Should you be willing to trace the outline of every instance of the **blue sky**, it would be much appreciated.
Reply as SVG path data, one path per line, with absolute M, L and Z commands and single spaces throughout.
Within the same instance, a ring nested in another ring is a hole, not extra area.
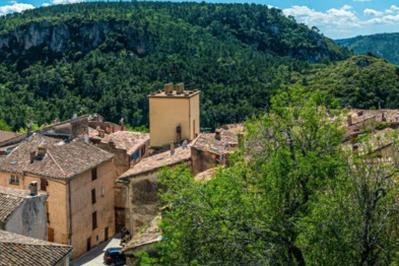
M 278 7 L 283 10 L 286 15 L 294 16 L 297 20 L 310 26 L 315 26 L 319 28 L 324 35 L 333 38 L 345 38 L 359 35 L 363 35 L 386 32 L 399 32 L 399 0 L 279 0 L 253 0 L 249 1 L 237 0 L 207 0 L 207 2 L 241 3 L 248 2 L 262 4 Z M 0 0 L 0 15 L 15 12 L 21 12 L 24 10 L 45 5 L 58 4 L 64 4 L 85 1 L 82 0 Z

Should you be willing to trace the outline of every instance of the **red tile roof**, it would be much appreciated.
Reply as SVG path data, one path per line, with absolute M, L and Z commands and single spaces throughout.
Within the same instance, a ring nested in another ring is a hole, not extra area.
M 20 143 L 17 147 L 0 162 L 0 171 L 15 173 L 29 173 L 41 176 L 64 179 L 73 177 L 90 169 L 95 167 L 104 162 L 112 159 L 114 155 L 95 146 L 78 139 L 67 143 L 59 139 L 47 137 L 37 134 Z M 41 159 L 35 159 L 31 164 L 30 153 L 38 150 L 41 145 L 47 149 L 45 156 Z
M 53 243 L 5 231 L 0 230 L 0 266 L 19 265 L 24 266 L 24 265 L 47 266 L 56 265 L 72 252 L 72 247 L 64 245 Z

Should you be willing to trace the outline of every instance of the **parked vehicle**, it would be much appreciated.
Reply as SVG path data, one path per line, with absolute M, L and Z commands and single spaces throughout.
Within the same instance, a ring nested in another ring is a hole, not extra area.
M 114 266 L 125 265 L 126 263 L 126 258 L 124 254 L 122 252 L 122 248 L 118 247 L 113 247 L 105 250 L 104 255 L 104 263 L 107 265 L 116 265 Z

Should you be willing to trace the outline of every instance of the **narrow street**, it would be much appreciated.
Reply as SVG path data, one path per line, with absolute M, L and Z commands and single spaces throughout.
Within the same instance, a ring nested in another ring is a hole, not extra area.
M 104 252 L 107 248 L 114 247 L 120 247 L 120 235 L 116 235 L 111 239 L 95 247 L 80 257 L 72 261 L 71 265 L 74 266 L 78 266 L 82 265 L 89 266 L 106 265 L 103 262 L 103 256 Z

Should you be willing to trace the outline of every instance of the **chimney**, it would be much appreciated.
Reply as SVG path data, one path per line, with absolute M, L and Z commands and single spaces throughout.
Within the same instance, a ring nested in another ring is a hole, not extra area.
M 387 120 L 385 114 L 385 112 L 382 112 L 381 116 L 381 120 L 384 122 L 388 121 Z
M 216 129 L 215 134 L 215 139 L 220 141 L 221 139 L 221 135 L 222 129 Z
M 123 131 L 125 130 L 124 123 L 124 118 L 122 117 L 119 122 L 120 122 L 120 130 Z
M 179 83 L 177 84 L 176 85 L 176 92 L 177 94 L 181 94 L 184 93 L 184 83 Z
M 173 155 L 175 154 L 175 147 L 174 143 L 171 143 L 170 146 L 170 154 Z
M 38 144 L 38 150 L 37 155 L 40 159 L 40 160 L 44 158 L 46 154 L 47 150 L 45 145 L 44 144 L 40 144 L 39 146 Z
M 33 181 L 29 184 L 30 196 L 37 196 L 38 194 L 38 183 L 37 181 Z
M 35 151 L 31 151 L 30 154 L 30 163 L 32 164 L 34 161 L 36 156 L 36 152 Z
M 32 126 L 33 128 L 32 122 L 29 122 L 27 126 L 27 135 L 28 137 L 32 135 Z
M 348 126 L 352 126 L 352 116 L 350 113 L 347 117 L 347 122 Z
M 168 83 L 164 85 L 164 90 L 166 94 L 172 94 L 173 92 L 173 83 Z
M 98 130 L 99 136 L 100 138 L 104 138 L 105 137 L 105 133 L 103 129 L 99 128 L 96 130 Z

